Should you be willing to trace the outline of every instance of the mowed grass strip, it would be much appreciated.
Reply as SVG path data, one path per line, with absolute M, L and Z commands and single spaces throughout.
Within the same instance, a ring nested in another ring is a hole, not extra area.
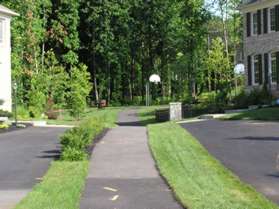
M 139 109 L 138 114 L 139 117 L 142 125 L 145 125 L 152 124 L 156 123 L 155 116 L 155 111 L 159 109 L 166 109 L 169 107 L 165 105 L 160 105 L 162 106 L 156 106 L 142 107 Z
M 223 119 L 228 120 L 256 120 L 275 121 L 279 121 L 279 107 L 274 107 L 272 108 L 265 108 L 253 110 L 243 112 L 239 113 L 234 113 L 226 115 Z
M 106 126 L 109 127 L 113 127 L 117 118 L 118 112 L 122 110 L 122 108 L 120 107 L 107 107 L 102 109 L 94 108 L 87 108 L 85 112 L 81 114 L 80 119 L 81 120 L 78 120 L 70 115 L 69 111 L 66 110 L 61 113 L 60 114 L 57 120 L 47 120 L 47 123 L 53 125 L 79 125 L 81 121 L 82 121 L 91 117 L 102 117 L 106 123 Z
M 56 161 L 52 163 L 52 164 L 46 175 L 44 177 L 41 183 L 36 185 L 33 189 L 14 209 L 78 209 L 79 207 L 80 196 L 85 184 L 85 180 L 87 173 L 88 165 L 88 161 L 74 162 Z
M 278 209 L 279 207 L 254 190 L 253 188 L 243 183 L 227 169 L 207 152 L 205 148 L 191 135 L 178 125 L 174 123 L 163 123 L 148 126 L 149 134 L 149 143 L 154 156 L 161 173 L 166 179 L 178 198 L 184 206 L 190 209 Z

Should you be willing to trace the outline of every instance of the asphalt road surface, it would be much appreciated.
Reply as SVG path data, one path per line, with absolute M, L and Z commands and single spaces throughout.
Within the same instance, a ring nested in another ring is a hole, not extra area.
M 273 122 L 245 121 L 227 121 L 211 120 L 207 121 L 181 124 L 185 128 L 196 137 L 207 150 L 227 167 L 235 173 L 243 181 L 251 185 L 270 199 L 279 204 L 279 170 L 277 169 L 279 149 L 279 123 Z
M 59 135 L 65 131 L 65 128 L 35 128 L 31 127 L 26 129 L 3 133 L 0 134 L 0 209 L 9 209 L 14 207 L 32 188 L 35 184 L 39 182 L 46 172 L 52 160 L 59 156 Z
M 138 119 L 136 110 L 127 110 L 120 113 L 118 127 L 111 129 L 97 145 L 94 150 L 90 165 L 89 173 L 87 178 L 86 187 L 81 200 L 80 208 L 83 209 L 169 209 L 183 209 L 175 199 L 171 191 L 159 174 L 156 168 L 148 146 L 147 132 L 146 127 L 142 126 Z

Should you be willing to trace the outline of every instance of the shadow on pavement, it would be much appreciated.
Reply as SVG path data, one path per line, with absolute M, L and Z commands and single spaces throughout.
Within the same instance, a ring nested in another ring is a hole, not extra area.
M 140 121 L 122 122 L 118 122 L 117 125 L 122 126 L 128 126 L 141 127 L 146 126 L 150 124 L 153 124 L 158 123 L 154 120 L 156 119 L 149 119 Z
M 132 121 L 130 122 L 121 122 L 115 123 L 119 126 L 135 126 L 135 127 L 139 126 L 143 126 L 145 125 L 138 121 Z
M 257 137 L 251 136 L 247 136 L 245 137 L 233 138 L 229 138 L 226 140 L 244 140 L 259 141 L 279 141 L 279 137 Z
M 267 174 L 266 176 L 274 178 L 279 178 L 279 173 L 274 173 L 276 174 Z
M 36 156 L 39 158 L 48 158 L 52 159 L 57 160 L 60 158 L 61 152 L 60 150 L 56 149 L 54 150 L 50 150 L 44 151 L 43 150 L 42 155 Z

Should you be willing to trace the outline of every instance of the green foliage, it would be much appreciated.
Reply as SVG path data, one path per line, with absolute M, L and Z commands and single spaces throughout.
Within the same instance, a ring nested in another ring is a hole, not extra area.
M 17 108 L 17 115 L 18 119 L 23 120 L 28 119 L 30 118 L 30 114 L 28 110 L 25 106 L 21 105 L 18 105 Z
M 228 120 L 254 120 L 273 121 L 279 121 L 279 108 L 277 107 L 272 107 L 270 108 L 262 108 L 254 110 L 244 111 L 245 112 L 235 113 L 229 114 L 224 116 L 223 119 Z
M 66 92 L 68 88 L 69 84 L 69 77 L 64 67 L 60 65 L 59 66 L 58 60 L 57 60 L 53 51 L 49 51 L 46 53 L 45 68 L 45 79 L 47 82 L 47 88 L 48 90 L 47 95 L 49 100 L 53 103 L 51 108 L 49 105 L 48 110 L 53 109 L 62 108 L 66 106 Z
M 200 65 L 198 50 L 202 46 L 204 34 L 205 13 L 202 7 L 202 1 L 132 1 L 103 1 L 97 3 L 93 1 L 85 1 L 81 1 L 80 24 L 80 33 L 82 50 L 80 58 L 86 63 L 91 73 L 94 84 L 94 100 L 107 99 L 110 104 L 134 104 L 134 97 L 141 97 L 141 104 L 144 99 L 146 82 L 152 73 L 158 73 L 162 78 L 162 85 L 158 87 L 159 91 L 151 91 L 153 97 L 178 97 L 185 94 L 184 90 L 186 91 L 190 90 L 189 77 L 194 77 L 202 71 Z M 184 58 L 190 57 L 185 63 L 180 72 L 175 70 L 176 55 L 180 52 L 185 54 Z M 181 88 L 174 92 L 173 87 L 178 83 Z M 195 56 L 189 56 L 195 52 Z M 174 81 L 176 77 L 180 80 Z
M 0 2 L 21 14 L 12 20 L 12 58 L 13 78 L 18 84 L 17 98 L 20 104 L 27 105 L 33 115 L 39 115 L 46 110 L 63 108 L 70 106 L 75 117 L 79 117 L 84 108 L 84 96 L 77 92 L 72 84 L 73 71 L 83 62 L 88 68 L 93 87 L 90 91 L 86 88 L 87 96 L 90 92 L 90 100 L 97 102 L 102 99 L 106 99 L 109 105 L 120 105 L 143 104 L 145 97 L 145 84 L 151 74 L 156 73 L 161 76 L 162 81 L 158 87 L 152 87 L 151 92 L 154 99 L 154 104 L 161 104 L 170 100 L 191 101 L 206 88 L 206 80 L 213 83 L 218 81 L 218 90 L 229 89 L 229 78 L 227 72 L 228 58 L 222 55 L 217 61 L 225 66 L 217 69 L 213 61 L 223 46 L 218 48 L 221 44 L 207 43 L 207 37 L 206 30 L 210 31 L 216 27 L 218 31 L 222 29 L 222 22 L 220 18 L 216 18 L 217 24 L 206 25 L 209 20 L 209 13 L 204 8 L 204 0 L 152 1 L 88 1 L 84 0 L 78 1 L 73 0 L 65 1 L 44 0 L 40 1 L 28 0 L 4 0 Z M 241 17 L 234 12 L 235 16 L 229 16 L 228 29 L 234 43 L 239 46 L 239 33 L 234 32 L 234 23 L 239 24 Z M 39 78 L 44 76 L 46 85 L 43 89 L 34 85 Z M 227 99 L 226 90 L 221 93 L 220 101 Z M 206 62 L 207 56 L 211 57 L 209 70 Z M 209 46 L 215 53 L 208 55 L 207 50 Z M 45 102 L 50 100 L 54 103 L 50 108 Z M 218 76 L 213 77 L 215 70 L 219 70 Z M 237 5 L 236 0 L 230 6 Z M 66 105 L 66 98 L 70 100 Z M 224 57 L 223 64 L 220 60 Z M 69 91 L 75 95 L 68 94 Z
M 13 116 L 12 113 L 11 113 L 7 111 L 1 110 L 0 108 L 0 117 L 9 117 L 9 118 Z
M 19 16 L 13 18 L 11 30 L 12 36 L 12 76 L 14 81 L 17 81 L 18 85 L 18 101 L 23 104 L 28 98 L 29 91 L 31 87 L 31 80 L 34 73 L 38 72 L 41 66 L 41 46 L 43 42 L 46 31 L 46 28 L 44 28 L 44 21 L 41 17 L 43 4 L 48 0 L 41 1 L 29 0 L 16 0 L 12 1 L 8 0 L 3 0 L 2 3 L 20 14 Z
M 104 119 L 102 119 L 98 117 L 93 117 L 83 121 L 79 126 L 66 131 L 64 135 L 62 136 L 61 137 L 62 153 L 61 160 L 72 161 L 84 160 L 88 156 L 87 149 L 92 143 L 94 138 L 104 129 L 106 124 L 105 125 Z
M 208 70 L 209 78 L 214 84 L 215 92 L 217 93 L 215 99 L 215 104 L 220 107 L 217 108 L 223 109 L 225 105 L 227 105 L 229 101 L 229 95 L 230 95 L 233 78 L 232 75 L 233 75 L 232 66 L 228 57 L 225 52 L 225 46 L 221 38 L 217 38 L 212 41 L 212 45 L 211 48 L 208 53 L 208 57 L 206 59 L 206 63 Z
M 84 151 L 69 147 L 68 147 L 64 149 L 61 156 L 61 160 L 66 161 L 82 161 L 87 160 L 88 156 Z
M 181 201 L 182 205 L 191 209 L 200 209 L 204 208 L 209 209 L 263 209 L 276 209 L 279 207 L 263 196 L 250 186 L 240 181 L 238 177 L 234 175 L 231 171 L 223 166 L 220 162 L 210 155 L 204 147 L 195 138 L 176 123 L 163 123 L 148 126 L 149 134 L 149 143 L 154 156 L 161 173 L 165 178 L 173 189 L 177 198 Z
M 87 102 L 87 96 L 88 96 L 91 89 L 90 78 L 90 76 L 87 70 L 86 66 L 82 65 L 81 66 L 72 68 L 70 73 L 69 86 L 68 84 L 69 90 L 67 96 L 67 105 L 70 110 L 71 113 L 74 117 L 79 118 L 80 114 L 84 112 L 87 105 L 86 100 Z
M 49 170 L 43 178 L 41 182 L 35 185 L 31 192 L 28 193 L 27 196 L 16 205 L 15 209 L 48 209 L 52 208 L 59 209 L 78 209 L 80 201 L 81 193 L 83 192 L 85 183 L 86 177 L 88 173 L 88 161 L 71 162 L 61 161 L 53 161 L 50 166 Z
M 90 142 L 91 139 L 90 138 L 87 131 L 85 133 L 83 128 L 77 127 L 78 128 L 73 128 L 65 132 L 65 133 L 61 138 L 61 143 L 63 147 L 71 148 L 79 150 L 82 150 L 86 148 Z
M 51 17 L 48 22 L 48 35 L 47 40 L 49 45 L 48 47 L 53 50 L 60 63 L 66 67 L 70 67 L 78 64 L 78 56 L 77 52 L 79 48 L 79 43 L 80 43 L 78 31 L 77 29 L 79 24 L 79 5 L 80 5 L 79 1 L 73 0 L 69 0 L 65 1 L 52 1 L 52 12 Z
M 30 113 L 31 117 L 38 118 L 40 118 L 44 111 L 47 99 L 46 94 L 46 85 L 45 78 L 43 74 L 37 74 L 33 76 L 31 80 L 31 88 L 28 95 L 29 101 L 29 106 L 28 106 Z
M 0 130 L 3 129 L 8 129 L 9 127 L 9 125 L 5 123 L 0 123 Z
M 271 105 L 273 98 L 273 97 L 270 93 L 266 88 L 261 88 L 263 89 L 255 89 L 250 92 L 241 91 L 233 100 L 234 104 L 236 108 L 247 108 L 248 106 L 255 105 Z

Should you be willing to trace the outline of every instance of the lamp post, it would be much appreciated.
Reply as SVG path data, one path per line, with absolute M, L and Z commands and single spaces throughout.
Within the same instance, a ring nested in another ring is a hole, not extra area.
M 154 74 L 150 76 L 149 79 L 149 80 L 146 84 L 146 106 L 150 106 L 150 87 L 149 82 L 157 84 L 162 81 L 161 80 L 161 79 L 159 75 L 155 74 Z
M 13 85 L 14 93 L 14 112 L 15 116 L 14 114 L 15 118 L 15 125 L 16 127 L 18 123 L 17 114 L 17 84 L 15 81 Z
M 238 75 L 243 75 L 245 72 L 245 68 L 244 64 L 238 64 L 234 67 L 235 83 L 235 97 L 237 94 L 238 83 L 237 81 Z

